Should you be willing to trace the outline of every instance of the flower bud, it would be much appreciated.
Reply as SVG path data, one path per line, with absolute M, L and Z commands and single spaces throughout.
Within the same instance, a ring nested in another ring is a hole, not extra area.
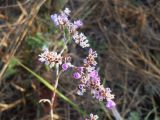
M 62 67 L 63 71 L 66 71 L 69 67 L 67 63 L 63 63 L 65 64 L 62 64 Z
M 77 72 L 76 71 L 73 75 L 74 78 L 76 79 L 80 79 L 81 77 L 81 75 Z
M 107 104 L 106 105 L 107 108 L 111 109 L 116 106 L 115 102 L 111 100 L 108 100 Z

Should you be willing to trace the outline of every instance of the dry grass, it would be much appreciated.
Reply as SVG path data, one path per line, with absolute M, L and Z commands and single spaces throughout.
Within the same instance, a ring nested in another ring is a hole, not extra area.
M 82 30 L 89 38 L 93 47 L 99 54 L 98 60 L 102 79 L 107 86 L 111 87 L 116 96 L 117 107 L 123 117 L 128 120 L 137 120 L 141 119 L 152 120 L 160 120 L 160 106 L 159 102 L 160 98 L 159 94 L 160 92 L 160 24 L 160 2 L 157 0 L 148 1 L 126 0 L 121 1 L 117 0 L 69 0 L 66 2 L 60 4 L 59 2 L 50 0 L 46 2 L 43 0 L 36 1 L 32 0 L 18 2 L 14 0 L 14 3 L 6 2 L 0 2 L 3 6 L 0 7 L 0 23 L 1 38 L 0 43 L 0 61 L 0 108 L 0 119 L 5 120 L 11 118 L 14 120 L 23 119 L 27 120 L 44 118 L 48 111 L 48 107 L 37 105 L 37 99 L 51 97 L 47 94 L 52 94 L 42 85 L 35 82 L 33 77 L 20 67 L 16 67 L 17 72 L 7 77 L 5 77 L 11 56 L 18 56 L 22 61 L 44 77 L 49 80 L 53 80 L 53 71 L 47 72 L 37 61 L 37 55 L 40 51 L 38 47 L 33 50 L 28 49 L 26 43 L 28 39 L 25 39 L 30 35 L 34 36 L 37 32 L 41 32 L 44 38 L 47 32 L 47 40 L 51 43 L 51 47 L 54 49 L 61 47 L 57 41 L 62 36 L 55 34 L 55 29 L 51 30 L 49 15 L 56 10 L 60 9 L 64 5 L 69 6 L 73 12 L 73 19 L 81 17 L 84 21 L 85 25 Z M 103 119 L 113 119 L 109 111 L 103 109 L 103 105 L 92 99 L 90 95 L 79 97 L 75 95 L 76 83 L 67 74 L 71 73 L 66 73 L 61 76 L 58 89 L 68 97 L 88 111 L 96 113 Z M 56 114 L 62 119 L 67 120 L 74 119 L 80 116 L 73 108 L 58 98 L 56 99 Z M 82 50 L 73 45 L 70 48 L 75 63 L 79 64 L 79 56 L 85 56 L 84 55 Z M 139 116 L 139 118 L 133 118 L 133 116 Z M 81 52 L 82 53 L 78 56 L 76 55 Z M 11 116 L 8 118 L 8 113 Z M 42 114 L 42 107 L 44 111 Z

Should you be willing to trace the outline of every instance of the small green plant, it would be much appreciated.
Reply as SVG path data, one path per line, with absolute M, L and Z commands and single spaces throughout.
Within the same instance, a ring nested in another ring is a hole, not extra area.
M 10 76 L 15 74 L 16 72 L 17 74 L 17 69 L 14 67 L 18 65 L 15 59 L 11 58 L 13 59 L 10 59 L 8 67 L 5 75 L 4 78 L 6 78 L 10 77 Z
M 140 120 L 140 116 L 138 112 L 134 111 L 132 112 L 131 112 L 129 117 L 128 120 Z
M 47 46 L 48 42 L 47 44 L 47 41 L 40 32 L 38 32 L 34 35 L 36 36 L 29 36 L 26 41 L 28 46 L 33 50 L 33 49 L 38 48 L 42 48 L 43 46 Z

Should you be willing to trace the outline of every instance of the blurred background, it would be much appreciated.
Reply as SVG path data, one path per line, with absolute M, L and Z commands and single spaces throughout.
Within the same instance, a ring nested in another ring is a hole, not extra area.
M 35 76 L 26 70 L 12 59 L 15 57 L 19 60 L 26 66 L 49 82 L 54 81 L 55 79 L 55 70 L 50 70 L 43 64 L 38 61 L 38 54 L 42 53 L 42 48 L 47 46 L 52 50 L 60 50 L 63 44 L 60 31 L 55 27 L 50 18 L 50 15 L 58 12 L 66 7 L 70 8 L 72 12 L 70 17 L 74 20 L 79 18 L 83 20 L 84 26 L 80 31 L 84 32 L 90 41 L 91 46 L 99 55 L 97 60 L 101 79 L 106 87 L 110 87 L 115 95 L 115 101 L 117 104 L 117 108 L 121 116 L 126 120 L 160 120 L 160 47 L 160 0 L 18 0 L 0 0 L 0 120 L 48 120 L 49 108 L 47 104 L 39 103 L 38 100 L 45 98 L 51 98 L 52 92 L 43 84 L 39 82 Z M 82 109 L 86 111 L 87 114 L 92 113 L 99 115 L 100 119 L 98 120 L 115 120 L 111 112 L 105 108 L 105 103 L 101 103 L 96 100 L 88 93 L 81 97 L 76 95 L 77 82 L 72 77 L 72 73 L 68 71 L 62 74 L 59 81 L 58 89 L 62 94 L 68 98 Z M 77 111 L 74 107 L 60 97 L 56 96 L 54 111 L 55 120 L 80 120 L 84 119 L 81 113 Z M 69 46 L 69 51 L 72 58 L 72 63 L 79 65 L 82 63 L 82 59 L 87 55 L 87 51 L 72 43 Z

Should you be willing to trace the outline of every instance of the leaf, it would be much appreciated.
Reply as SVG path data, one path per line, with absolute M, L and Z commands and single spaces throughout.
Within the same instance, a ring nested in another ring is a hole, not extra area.
M 27 45 L 33 49 L 36 48 L 41 48 L 45 45 L 47 45 L 47 40 L 44 39 L 43 35 L 39 32 L 38 32 L 34 35 L 36 36 L 30 36 L 28 37 L 26 43 L 27 41 Z
M 140 116 L 138 112 L 134 111 L 132 112 L 131 112 L 128 120 L 140 120 Z
M 5 74 L 4 78 L 6 78 L 16 73 L 17 71 L 15 68 L 16 65 L 18 65 L 15 59 L 10 59 L 8 67 Z

